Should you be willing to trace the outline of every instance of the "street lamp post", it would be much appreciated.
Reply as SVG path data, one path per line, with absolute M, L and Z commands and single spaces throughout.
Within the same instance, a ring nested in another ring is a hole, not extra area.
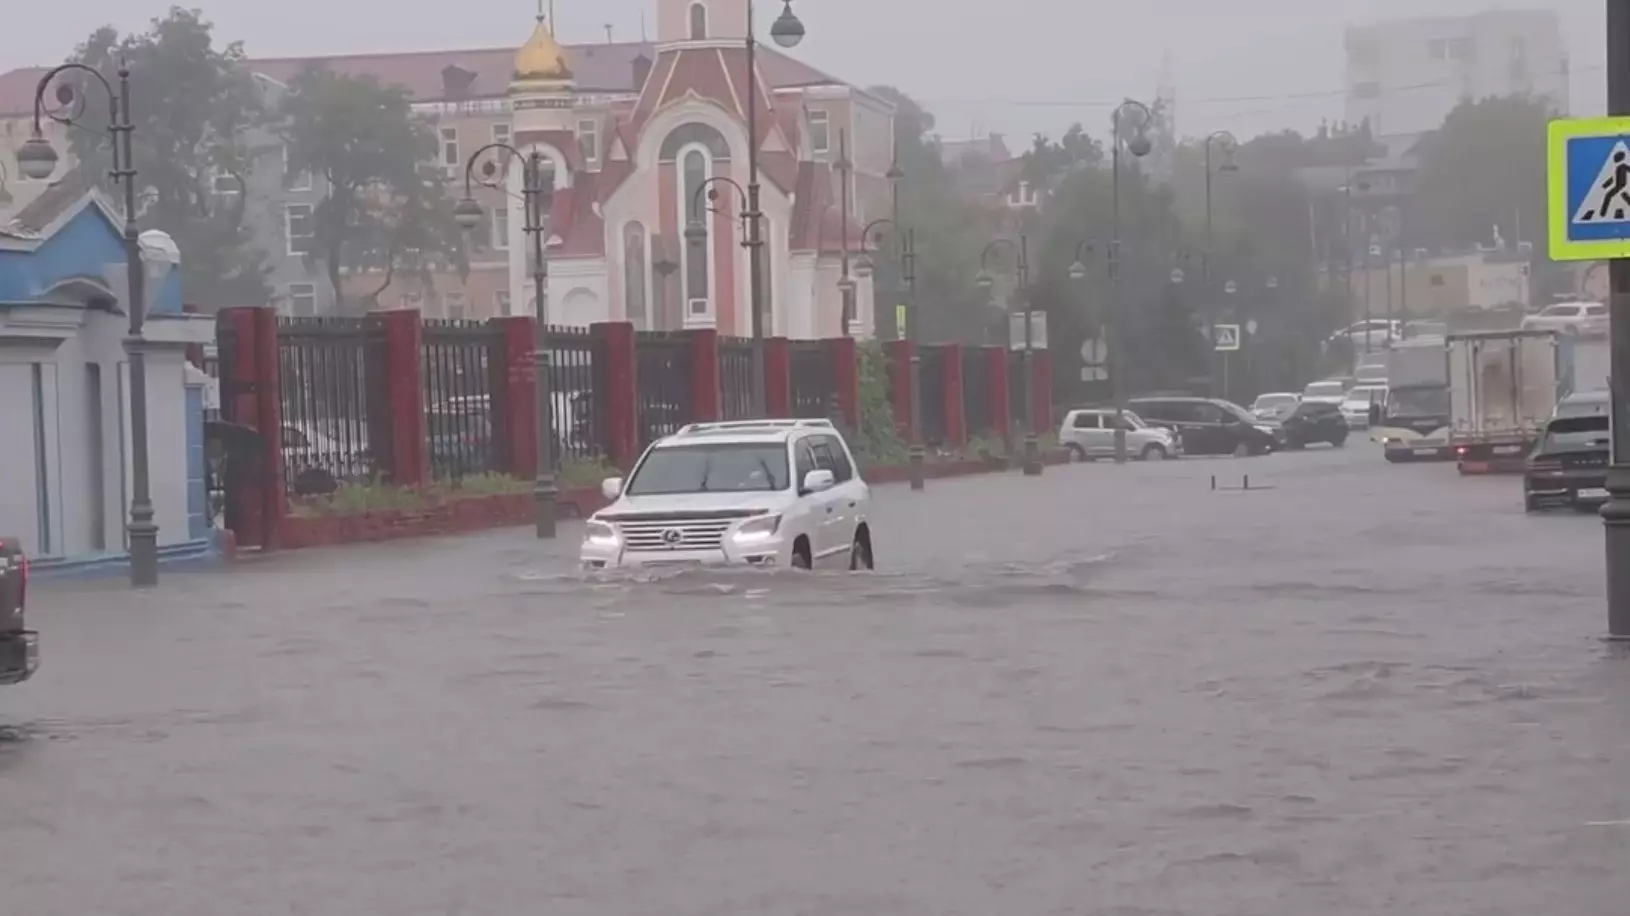
M 850 336 L 852 323 L 855 313 L 855 301 L 856 285 L 851 275 L 849 227 L 850 223 L 850 193 L 852 165 L 847 153 L 846 132 L 840 129 L 838 159 L 834 166 L 840 178 L 840 205 L 841 263 L 840 278 L 837 285 L 840 293 L 840 336 Z
M 1153 122 L 1153 112 L 1146 104 L 1127 98 L 1111 113 L 1112 185 L 1111 236 L 1109 258 L 1112 323 L 1118 327 L 1120 322 L 1121 300 L 1121 273 L 1119 266 L 1121 244 L 1120 227 L 1120 159 L 1123 146 L 1136 159 L 1148 154 L 1153 147 L 1147 133 Z M 1114 435 L 1114 462 L 1124 465 L 1128 460 L 1125 425 L 1118 422 Z M 1121 416 L 1123 395 L 1118 384 L 1115 386 L 1117 417 Z M 1136 119 L 1130 126 L 1126 121 L 1127 115 L 1134 115 Z M 1133 134 L 1129 138 L 1126 131 L 1129 125 Z
M 1203 145 L 1205 175 L 1204 188 L 1204 248 L 1201 254 L 1201 284 L 1207 301 L 1208 361 L 1212 397 L 1217 396 L 1216 305 L 1215 293 L 1211 286 L 1210 268 L 1214 247 L 1213 210 L 1213 176 L 1216 171 L 1235 172 L 1238 168 L 1234 158 L 1239 143 L 1231 131 L 1219 130 L 1207 136 Z M 1221 147 L 1221 161 L 1214 170 L 1212 155 L 1214 143 Z
M 1112 313 L 1105 315 L 1100 325 L 1103 332 L 1104 354 L 1110 389 L 1110 397 L 1115 409 L 1115 427 L 1118 432 L 1124 424 L 1124 400 L 1120 377 L 1120 350 L 1119 316 Z M 1099 247 L 1095 241 L 1088 239 L 1077 242 L 1073 261 L 1068 269 L 1069 278 L 1078 282 L 1085 280 L 1088 275 L 1087 259 L 1097 254 Z M 1112 245 L 1103 250 L 1109 275 L 1113 285 L 1118 269 L 1118 250 Z M 1173 282 L 1182 283 L 1182 272 L 1175 268 L 1172 275 Z
M 546 257 L 548 210 L 553 193 L 553 180 L 546 180 L 543 155 L 535 150 L 526 155 L 502 141 L 487 144 L 471 154 L 465 165 L 465 196 L 455 207 L 455 220 L 467 232 L 482 224 L 485 212 L 472 196 L 472 180 L 490 188 L 505 189 L 509 172 L 494 160 L 500 156 L 507 163 L 511 157 L 522 161 L 523 232 L 530 238 L 535 302 L 534 351 L 534 384 L 537 463 L 534 482 L 534 513 L 536 538 L 555 538 L 558 494 L 554 470 L 554 443 L 552 391 L 552 360 L 547 337 L 547 303 L 548 263 Z M 475 174 L 476 163 L 486 156 L 479 178 Z
M 1609 263 L 1610 307 L 1611 460 L 1605 484 L 1611 497 L 1601 511 L 1605 527 L 1609 639 L 1630 641 L 1630 259 L 1616 258 Z M 1630 116 L 1630 0 L 1607 0 L 1606 22 L 1608 99 L 1608 113 L 1617 116 Z
M 1024 334 L 1022 356 L 1023 385 L 1025 404 L 1026 430 L 1023 442 L 1022 469 L 1025 476 L 1040 476 L 1043 472 L 1038 435 L 1038 420 L 1035 411 L 1033 351 L 1033 301 L 1029 288 L 1028 240 L 1022 233 L 1016 242 L 1005 238 L 991 240 L 982 251 L 976 284 L 988 291 L 994 287 L 995 279 L 988 269 L 989 258 L 999 249 L 1007 248 L 1012 250 L 1015 259 L 1016 293 L 1023 298 Z
M 902 230 L 894 218 L 885 217 L 872 221 L 862 231 L 862 243 L 885 227 L 890 228 L 898 240 L 902 279 L 905 286 L 906 304 L 906 325 L 903 336 L 910 347 L 908 383 L 910 387 L 909 400 L 910 417 L 908 427 L 909 442 L 908 453 L 909 480 L 911 489 L 917 491 L 925 490 L 924 467 L 926 458 L 921 425 L 921 356 L 917 349 L 915 301 L 915 265 L 916 257 L 914 229 Z M 856 272 L 864 278 L 872 273 L 873 268 L 869 258 L 863 253 L 856 265 Z
M 53 68 L 39 80 L 34 94 L 33 134 L 16 153 L 20 172 L 24 177 L 44 181 L 54 173 L 60 156 L 42 133 L 42 114 L 63 125 L 76 126 L 84 113 L 74 86 L 66 81 L 57 86 L 55 97 L 61 109 L 46 112 L 44 101 L 47 90 L 56 78 L 68 72 L 86 73 L 107 92 L 109 100 L 109 131 L 112 147 L 111 179 L 122 186 L 124 201 L 123 249 L 126 259 L 129 323 L 124 345 L 129 357 L 132 454 L 132 493 L 127 530 L 131 563 L 131 584 L 140 588 L 158 583 L 157 545 L 158 531 L 151 500 L 150 485 L 147 380 L 143 334 L 146 308 L 145 281 L 136 216 L 136 171 L 133 162 L 129 67 L 122 63 L 117 72 L 118 90 L 97 69 L 73 62 Z

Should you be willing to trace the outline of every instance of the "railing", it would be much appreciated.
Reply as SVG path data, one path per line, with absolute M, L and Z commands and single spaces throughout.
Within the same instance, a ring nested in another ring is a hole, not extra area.
M 837 418 L 837 384 L 835 363 L 825 342 L 817 340 L 797 340 L 789 342 L 789 358 L 791 405 L 793 416 L 797 418 Z
M 920 400 L 923 416 L 919 418 L 919 430 L 925 445 L 932 447 L 942 447 L 947 440 L 945 401 L 945 363 L 947 352 L 945 347 L 937 345 L 920 346 L 918 350 L 920 358 L 919 372 Z
M 991 356 L 985 347 L 971 346 L 962 350 L 963 406 L 966 428 L 971 436 L 984 436 L 993 432 L 995 424 L 993 407 L 989 393 Z
M 555 435 L 554 459 L 557 471 L 564 460 L 597 460 L 605 455 L 606 431 L 604 416 L 604 368 L 598 340 L 586 329 L 551 325 L 547 330 L 547 344 L 551 358 L 550 376 L 552 409 L 551 419 Z
M 1015 434 L 1028 431 L 1029 406 L 1026 402 L 1027 385 L 1025 372 L 1030 367 L 1022 349 L 1009 350 L 1008 362 L 1009 382 L 1009 405 Z M 1039 423 L 1046 423 L 1048 418 L 1037 418 Z
M 390 441 L 388 415 L 369 406 L 385 404 L 385 339 L 381 320 L 371 318 L 278 318 L 278 340 L 281 410 L 283 419 L 282 446 L 287 491 L 293 496 L 330 492 L 341 482 L 370 479 L 387 456 Z
M 503 340 L 497 326 L 479 321 L 423 320 L 421 339 L 421 375 L 430 471 L 433 479 L 454 479 L 501 470 L 495 439 L 493 392 L 502 385 L 492 377 L 500 362 L 494 353 Z
M 692 363 L 693 343 L 688 335 L 668 332 L 637 332 L 635 339 L 635 368 L 638 391 L 636 397 L 636 423 L 641 449 L 661 437 L 671 434 L 690 421 L 693 415 L 692 388 Z
M 719 337 L 718 342 L 719 374 L 723 420 L 755 419 L 757 397 L 754 388 L 754 359 L 755 347 L 761 346 L 761 342 L 748 338 L 733 338 Z

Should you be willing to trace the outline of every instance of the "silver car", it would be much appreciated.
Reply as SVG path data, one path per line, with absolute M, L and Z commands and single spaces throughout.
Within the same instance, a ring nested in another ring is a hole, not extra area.
M 1059 441 L 1075 461 L 1093 460 L 1114 456 L 1115 412 L 1113 408 L 1073 409 L 1065 416 L 1059 434 Z M 1173 431 L 1148 425 L 1135 413 L 1123 411 L 1121 415 L 1126 433 L 1126 448 L 1129 456 L 1142 460 L 1160 460 L 1181 455 L 1181 442 Z

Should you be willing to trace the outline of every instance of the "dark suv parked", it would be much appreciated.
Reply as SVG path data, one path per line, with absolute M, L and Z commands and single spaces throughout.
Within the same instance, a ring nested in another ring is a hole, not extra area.
M 1344 446 L 1349 434 L 1349 427 L 1340 410 L 1340 405 L 1322 402 L 1301 402 L 1294 410 L 1281 419 L 1283 443 L 1286 448 L 1299 449 L 1315 443 L 1326 443 L 1336 447 Z
M 1255 417 L 1238 405 L 1225 400 L 1191 397 L 1161 397 L 1134 398 L 1126 406 L 1151 425 L 1172 428 L 1178 433 L 1184 453 L 1190 455 L 1210 454 L 1261 455 L 1274 451 L 1278 446 L 1275 427 Z

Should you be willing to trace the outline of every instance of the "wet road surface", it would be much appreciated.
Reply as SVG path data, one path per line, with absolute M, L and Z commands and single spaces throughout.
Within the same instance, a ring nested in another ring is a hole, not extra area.
M 1050 469 L 1046 477 L 933 482 L 925 499 L 897 486 L 877 489 L 880 573 L 870 576 L 681 574 L 641 581 L 585 579 L 570 568 L 571 528 L 551 556 L 524 532 L 284 555 L 223 574 L 171 575 L 157 591 L 134 596 L 116 583 L 40 587 L 33 608 L 46 641 L 38 680 L 0 693 L 0 910 L 42 916 L 103 914 L 393 916 L 836 916 L 1427 914 L 1618 916 L 1629 905 L 1630 751 L 1630 664 L 1602 645 L 1602 527 L 1589 516 L 1524 517 L 1514 478 L 1458 479 L 1449 466 L 1387 466 L 1369 446 L 1256 459 Z M 1244 473 L 1273 490 L 1211 493 L 1207 477 Z

